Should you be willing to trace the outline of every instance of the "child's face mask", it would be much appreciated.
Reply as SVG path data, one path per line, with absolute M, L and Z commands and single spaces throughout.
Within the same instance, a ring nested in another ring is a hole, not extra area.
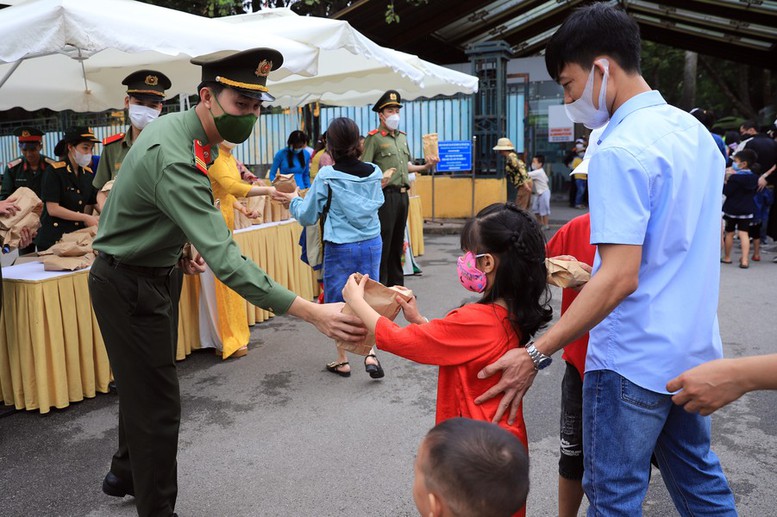
M 484 256 L 487 254 L 481 254 L 475 255 L 471 252 L 467 252 L 464 256 L 459 257 L 457 261 L 457 271 L 460 283 L 466 289 L 473 292 L 481 293 L 485 290 L 487 283 L 487 278 L 485 273 L 477 268 L 476 259 Z

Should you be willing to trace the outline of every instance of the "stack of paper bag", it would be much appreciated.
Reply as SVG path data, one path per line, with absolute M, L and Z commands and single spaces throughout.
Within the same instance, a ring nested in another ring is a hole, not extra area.
M 405 289 L 401 290 L 395 287 L 387 287 L 380 283 L 369 278 L 365 287 L 364 297 L 366 302 L 377 312 L 393 321 L 398 314 L 401 308 L 399 304 L 396 300 L 397 295 L 407 301 L 413 299 L 413 294 L 411 290 Z M 369 354 L 375 342 L 375 335 L 369 332 L 366 337 L 360 342 L 347 342 L 337 341 L 336 343 L 338 348 L 361 355 L 365 356 Z M 345 314 L 355 314 L 347 303 L 341 311 Z M 362 275 L 357 274 L 357 281 L 361 281 Z
M 40 217 L 43 207 L 43 203 L 32 190 L 26 187 L 20 187 L 9 197 L 19 209 L 16 213 L 12 215 L 8 214 L 0 216 L 0 235 L 2 238 L 2 245 L 11 248 L 18 248 L 21 237 L 21 231 L 26 228 L 34 233 L 40 226 Z
M 97 227 L 88 227 L 76 231 L 64 234 L 60 240 L 55 244 L 46 250 L 38 252 L 38 255 L 46 257 L 43 260 L 44 270 L 49 271 L 72 271 L 86 268 L 91 266 L 95 256 L 92 244 L 97 232 Z
M 563 288 L 575 288 L 583 285 L 590 280 L 590 274 L 582 267 L 580 262 L 575 260 L 566 260 L 554 258 L 547 258 L 545 262 L 547 271 L 547 283 Z

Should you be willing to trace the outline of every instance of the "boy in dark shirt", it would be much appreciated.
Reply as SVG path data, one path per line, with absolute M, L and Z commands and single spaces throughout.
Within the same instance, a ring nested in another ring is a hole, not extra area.
M 745 269 L 749 268 L 749 234 L 750 226 L 753 220 L 755 209 L 754 197 L 758 186 L 758 177 L 751 169 L 756 165 L 757 155 L 752 150 L 744 149 L 735 154 L 732 163 L 732 168 L 727 170 L 723 191 L 726 197 L 723 207 L 723 218 L 725 222 L 724 257 L 721 262 L 728 264 L 732 263 L 731 255 L 734 233 L 737 230 L 740 241 L 742 254 L 738 267 Z

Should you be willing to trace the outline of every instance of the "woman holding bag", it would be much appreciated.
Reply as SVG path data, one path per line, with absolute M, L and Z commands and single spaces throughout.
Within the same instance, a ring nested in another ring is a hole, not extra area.
M 307 137 L 305 133 L 296 129 L 290 133 L 287 142 L 287 146 L 276 153 L 270 171 L 269 178 L 272 182 L 278 173 L 286 175 L 293 174 L 296 183 L 299 188 L 304 189 L 309 188 L 311 183 L 310 176 L 310 154 L 304 149 L 307 145 Z
M 321 167 L 314 182 L 304 199 L 296 193 L 286 194 L 277 191 L 273 198 L 290 202 L 289 210 L 302 226 L 314 225 L 321 217 L 325 217 L 323 233 L 324 249 L 323 277 L 325 303 L 343 301 L 342 290 L 350 275 L 358 272 L 378 279 L 382 247 L 378 210 L 384 202 L 381 186 L 382 172 L 378 166 L 358 160 L 361 153 L 359 128 L 353 120 L 343 117 L 332 120 L 327 131 L 327 151 L 334 161 L 333 165 Z M 350 377 L 351 371 L 345 350 L 338 348 L 338 359 L 325 365 L 328 371 L 343 377 Z M 364 361 L 365 369 L 373 379 L 382 378 L 384 373 L 373 348 Z
M 201 299 L 200 316 L 201 340 L 204 348 L 213 347 L 222 358 L 245 356 L 248 351 L 247 346 L 250 336 L 245 311 L 245 302 L 243 298 L 214 277 L 213 273 L 208 269 L 201 277 L 203 295 Z M 233 232 L 235 228 L 235 209 L 250 219 L 259 215 L 249 211 L 236 198 L 266 195 L 272 195 L 275 191 L 274 187 L 255 186 L 242 182 L 237 162 L 232 153 L 235 144 L 225 141 L 219 144 L 219 155 L 209 169 L 208 173 L 214 197 L 218 202 L 227 226 Z

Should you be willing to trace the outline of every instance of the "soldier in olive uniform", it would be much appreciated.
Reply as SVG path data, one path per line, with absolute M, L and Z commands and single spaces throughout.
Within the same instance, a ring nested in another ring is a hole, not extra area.
M 379 217 L 381 225 L 381 236 L 383 245 L 380 269 L 380 282 L 387 286 L 404 285 L 404 277 L 401 259 L 403 252 L 405 229 L 409 207 L 409 200 L 407 192 L 409 188 L 408 172 L 420 172 L 431 169 L 436 162 L 431 161 L 423 166 L 414 165 L 405 133 L 398 130 L 402 104 L 400 94 L 394 90 L 387 90 L 372 108 L 378 115 L 380 124 L 378 128 L 369 132 L 363 144 L 362 161 L 371 162 L 379 166 L 384 173 L 391 168 L 395 170 L 391 177 L 383 180 L 383 190 L 385 201 L 379 210 Z
M 20 187 L 27 187 L 34 191 L 39 198 L 41 194 L 41 182 L 44 170 L 53 161 L 41 154 L 43 132 L 36 128 L 28 127 L 21 127 L 14 130 L 13 134 L 18 137 L 18 143 L 22 156 L 8 163 L 2 178 L 2 189 L 0 189 L 0 200 L 6 200 Z
M 76 127 L 68 129 L 64 136 L 57 144 L 54 151 L 61 160 L 50 165 L 44 173 L 41 190 L 41 200 L 45 203 L 41 219 L 41 225 L 35 241 L 38 250 L 46 250 L 58 241 L 64 233 L 72 232 L 88 226 L 97 226 L 97 217 L 91 214 L 92 207 L 96 201 L 96 191 L 92 185 L 93 173 L 89 167 L 95 142 L 99 142 L 90 129 L 85 127 Z
M 152 70 L 139 70 L 128 75 L 121 83 L 128 87 L 124 102 L 131 124 L 127 131 L 113 135 L 104 139 L 102 152 L 93 183 L 98 192 L 97 200 L 98 208 L 102 210 L 108 193 L 99 192 L 107 182 L 115 179 L 130 148 L 146 125 L 156 119 L 160 115 L 165 97 L 165 92 L 171 85 L 169 78 L 160 72 Z
M 250 137 L 263 102 L 273 100 L 266 87 L 267 75 L 282 64 L 283 58 L 276 50 L 261 48 L 240 52 L 224 51 L 191 60 L 202 67 L 202 82 L 198 88 L 200 103 L 184 113 L 169 114 L 147 127 L 132 145 L 106 203 L 94 247 L 99 253 L 89 273 L 90 294 L 119 392 L 119 449 L 103 482 L 103 492 L 115 496 L 134 495 L 140 516 L 172 516 L 177 494 L 176 456 L 181 407 L 175 360 L 177 328 L 170 276 L 177 262 L 188 273 L 202 272 L 206 259 L 216 277 L 253 304 L 279 314 L 288 313 L 312 323 L 326 336 L 355 341 L 367 334 L 357 318 L 340 313 L 343 304 L 318 305 L 302 299 L 274 281 L 253 262 L 243 257 L 214 202 L 207 170 L 217 153 L 217 144 L 225 140 L 238 144 Z M 182 247 L 190 241 L 203 257 L 182 258 Z

